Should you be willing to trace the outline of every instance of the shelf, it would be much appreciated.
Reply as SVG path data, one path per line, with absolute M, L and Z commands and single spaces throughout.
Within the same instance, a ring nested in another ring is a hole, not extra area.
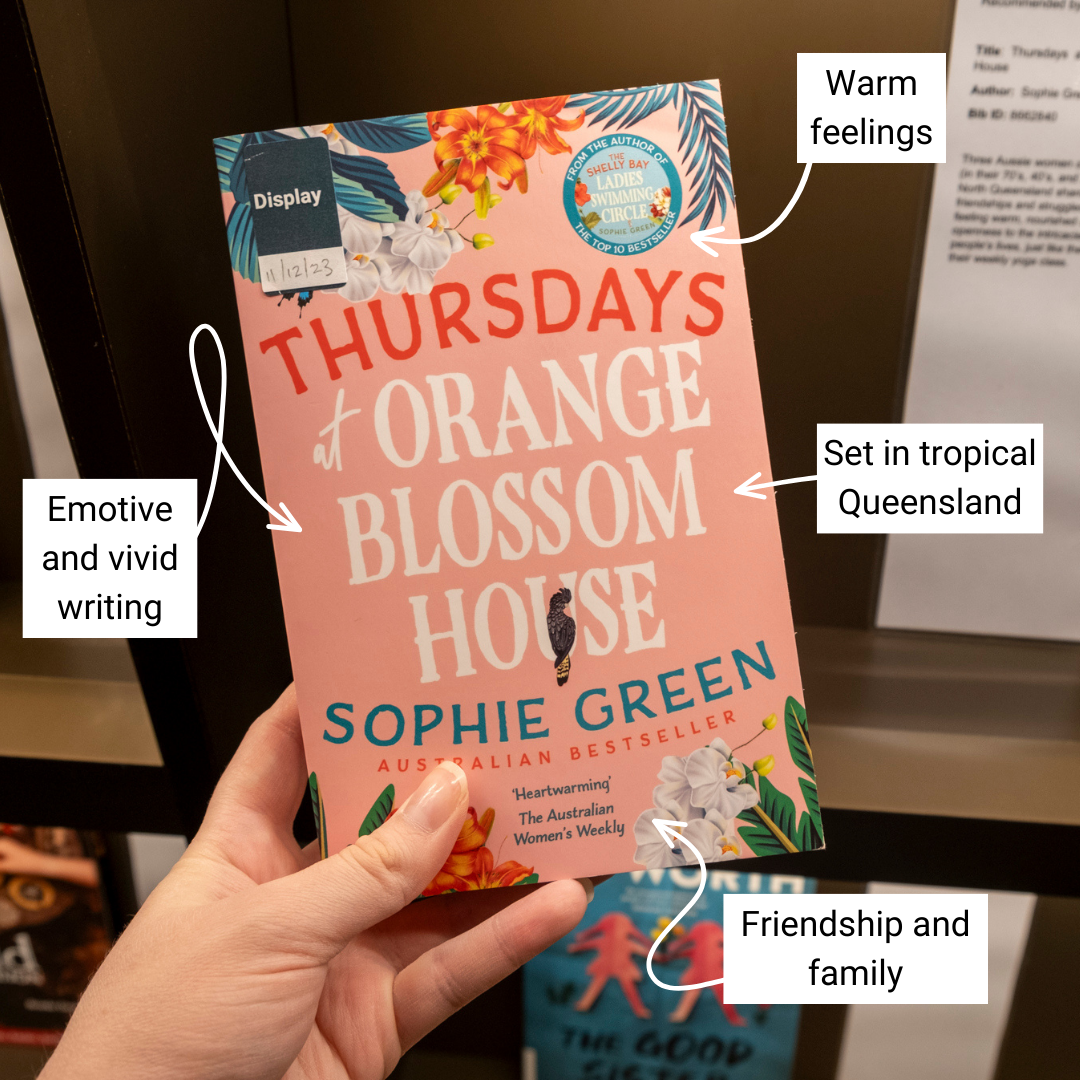
M 831 809 L 821 808 L 827 848 L 819 852 L 769 857 L 738 865 L 748 871 L 776 874 L 792 874 L 847 881 L 880 881 L 920 885 L 1036 893 L 1040 895 L 1080 896 L 1080 827 L 928 815 Z
M 183 828 L 126 640 L 120 639 L 22 639 L 20 586 L 4 583 L 0 585 L 0 773 L 0 820 L 118 832 L 137 831 L 180 833 Z
M 18 585 L 0 584 L 0 714 L 5 718 L 0 733 L 0 756 L 92 762 L 119 765 L 162 766 L 162 758 L 125 639 L 23 639 L 21 635 L 21 605 Z
M 882 630 L 868 631 L 804 627 L 797 635 L 823 806 L 840 809 L 1080 826 L 1080 644 Z

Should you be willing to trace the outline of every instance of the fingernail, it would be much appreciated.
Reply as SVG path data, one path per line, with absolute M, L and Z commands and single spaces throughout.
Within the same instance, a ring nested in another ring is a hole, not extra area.
M 594 885 L 590 878 L 579 878 L 581 879 L 576 879 L 582 886 L 585 891 L 587 903 L 591 903 L 594 897 Z
M 458 806 L 462 792 L 467 786 L 466 776 L 462 769 L 452 761 L 444 761 L 433 771 L 408 799 L 400 812 L 409 822 L 425 831 L 431 832 L 443 824 Z

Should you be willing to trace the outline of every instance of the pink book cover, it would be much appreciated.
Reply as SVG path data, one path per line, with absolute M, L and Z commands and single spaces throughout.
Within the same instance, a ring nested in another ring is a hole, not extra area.
M 695 863 L 690 843 L 711 863 L 823 847 L 822 827 L 774 502 L 733 493 L 752 474 L 771 475 L 740 246 L 725 245 L 713 259 L 691 242 L 692 231 L 723 225 L 727 239 L 739 236 L 719 83 L 702 81 L 520 101 L 239 135 L 214 141 L 267 498 L 288 507 L 303 531 L 273 534 L 322 854 L 332 853 L 379 826 L 439 762 L 450 757 L 468 773 L 471 809 L 454 851 L 424 895 Z M 689 844 L 669 849 L 651 821 L 672 819 Z

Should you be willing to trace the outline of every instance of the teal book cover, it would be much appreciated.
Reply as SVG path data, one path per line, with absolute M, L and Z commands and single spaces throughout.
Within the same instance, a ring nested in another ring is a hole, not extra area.
M 675 867 L 618 874 L 598 887 L 580 926 L 525 966 L 523 1080 L 788 1080 L 798 1037 L 800 1005 L 735 1005 L 725 1004 L 722 985 L 684 991 L 663 990 L 647 977 L 645 959 L 651 947 L 691 898 L 699 883 L 699 872 Z M 725 892 L 761 893 L 764 903 L 770 893 L 815 892 L 816 882 L 810 878 L 710 870 L 704 892 L 694 907 L 666 934 L 654 958 L 654 971 L 661 981 L 680 986 L 723 977 L 723 896 Z

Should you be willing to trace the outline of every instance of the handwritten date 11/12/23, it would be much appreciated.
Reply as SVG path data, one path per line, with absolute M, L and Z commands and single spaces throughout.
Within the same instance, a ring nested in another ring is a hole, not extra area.
M 273 264 L 268 260 L 261 261 L 260 272 L 266 282 L 283 286 L 299 284 L 309 284 L 320 279 L 329 282 L 334 278 L 334 269 L 328 257 L 309 260 L 305 254 L 298 256 L 280 256 Z

